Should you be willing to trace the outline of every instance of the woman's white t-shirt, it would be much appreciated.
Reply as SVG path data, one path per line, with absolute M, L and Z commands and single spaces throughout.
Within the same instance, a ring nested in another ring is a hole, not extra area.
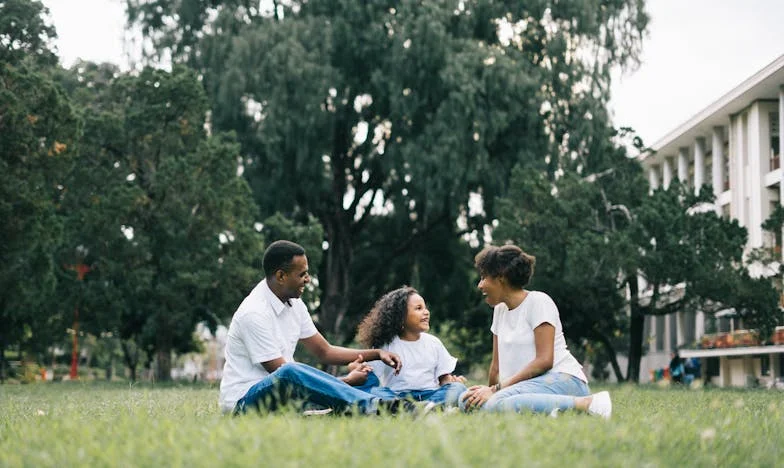
M 374 361 L 370 363 L 382 386 L 397 392 L 416 390 L 434 390 L 439 388 L 439 377 L 454 371 L 457 359 L 450 354 L 440 340 L 435 336 L 422 332 L 418 341 L 406 341 L 396 337 L 387 345 L 381 348 L 396 354 L 401 357 L 402 365 L 399 375 L 394 375 L 394 369 L 379 361 Z
M 555 327 L 554 346 L 554 355 L 552 371 L 570 374 L 586 382 L 588 382 L 580 364 L 568 350 L 564 336 L 558 310 L 553 300 L 546 293 L 535 291 L 529 291 L 525 299 L 515 309 L 509 310 L 506 304 L 502 302 L 495 306 L 491 330 L 497 337 L 498 345 L 499 377 L 502 382 L 521 370 L 536 357 L 536 349 L 534 339 L 534 329 L 543 323 L 549 323 Z

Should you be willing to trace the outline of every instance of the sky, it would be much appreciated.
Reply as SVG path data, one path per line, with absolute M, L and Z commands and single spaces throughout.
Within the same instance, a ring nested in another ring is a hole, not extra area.
M 647 145 L 651 145 L 670 131 L 686 121 L 784 53 L 784 0 L 648 0 L 646 8 L 651 18 L 648 34 L 644 41 L 640 67 L 615 75 L 612 91 L 611 107 L 615 125 L 634 128 Z M 122 65 L 125 61 L 124 0 L 42 0 L 50 12 L 59 37 L 57 44 L 59 53 L 64 65 L 69 66 L 78 58 L 97 62 L 108 61 Z M 88 18 L 101 18 L 98 23 Z

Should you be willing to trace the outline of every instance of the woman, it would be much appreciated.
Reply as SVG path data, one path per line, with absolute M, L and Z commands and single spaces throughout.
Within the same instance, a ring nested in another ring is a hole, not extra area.
M 488 246 L 475 257 L 475 265 L 481 277 L 478 287 L 484 295 L 486 302 L 494 308 L 491 330 L 493 334 L 493 352 L 489 375 L 489 386 L 472 386 L 461 397 L 460 406 L 468 411 L 479 408 L 489 411 L 529 411 L 549 413 L 554 416 L 559 411 L 574 409 L 603 417 L 608 419 L 613 411 L 609 393 L 603 392 L 591 395 L 582 367 L 567 349 L 558 310 L 551 298 L 546 293 L 524 289 L 534 272 L 535 258 L 512 244 L 500 247 Z

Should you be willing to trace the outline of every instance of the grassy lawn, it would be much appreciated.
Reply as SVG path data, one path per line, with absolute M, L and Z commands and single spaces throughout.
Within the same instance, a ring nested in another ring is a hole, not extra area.
M 39 384 L 27 385 L 0 385 L 0 466 L 363 466 L 686 466 L 784 466 L 784 394 L 774 391 L 691 390 L 628 386 L 611 388 L 615 409 L 612 421 L 569 413 L 555 419 L 538 415 L 432 414 L 416 419 L 409 417 L 303 417 L 293 413 L 261 417 L 253 413 L 241 418 L 222 417 L 217 408 L 217 387 L 165 386 L 75 383 Z

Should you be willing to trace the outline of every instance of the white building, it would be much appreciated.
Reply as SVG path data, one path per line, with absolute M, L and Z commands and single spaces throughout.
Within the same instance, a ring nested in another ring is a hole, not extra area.
M 747 252 L 754 248 L 769 247 L 781 252 L 781 236 L 764 232 L 761 226 L 776 206 L 784 201 L 784 185 L 780 159 L 784 146 L 779 132 L 784 124 L 784 54 L 652 145 L 653 152 L 643 155 L 641 161 L 647 173 L 652 188 L 667 187 L 676 178 L 697 190 L 704 184 L 712 185 L 717 198 L 714 210 L 721 215 L 734 218 L 748 230 Z M 646 318 L 645 333 L 649 340 L 649 351 L 641 364 L 641 380 L 646 381 L 651 370 L 668 366 L 671 351 L 681 348 L 681 357 L 701 357 L 703 375 L 707 374 L 711 382 L 721 386 L 744 386 L 756 379 L 772 382 L 784 375 L 784 345 L 703 349 L 694 345 L 706 333 L 706 317 L 700 312 Z M 735 326 L 732 317 L 725 317 L 718 325 L 718 332 L 730 331 L 722 328 Z M 761 266 L 751 274 L 764 275 Z

